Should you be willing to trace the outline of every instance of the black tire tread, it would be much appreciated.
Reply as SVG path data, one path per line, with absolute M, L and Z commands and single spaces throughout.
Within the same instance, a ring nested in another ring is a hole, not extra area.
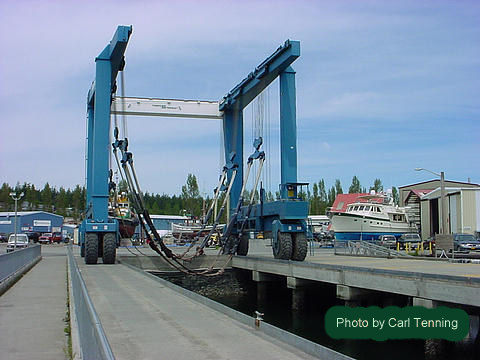
M 278 245 L 278 252 L 273 254 L 276 259 L 290 260 L 292 253 L 292 238 L 290 233 L 286 233 L 280 232 L 278 234 L 279 247 Z
M 306 236 L 305 233 L 297 233 L 294 237 L 293 242 L 293 246 L 292 255 L 291 259 L 295 261 L 304 261 L 306 257 L 308 250 L 308 241 Z
M 239 243 L 237 249 L 237 255 L 244 256 L 248 255 L 249 243 L 248 235 L 242 235 L 239 241 Z
M 105 233 L 103 237 L 103 248 L 102 259 L 104 264 L 115 264 L 116 256 L 116 246 L 115 242 L 116 238 L 114 233 Z
M 91 264 L 96 264 L 98 260 L 98 235 L 95 233 L 88 233 L 86 234 L 85 235 L 85 263 L 90 265 Z

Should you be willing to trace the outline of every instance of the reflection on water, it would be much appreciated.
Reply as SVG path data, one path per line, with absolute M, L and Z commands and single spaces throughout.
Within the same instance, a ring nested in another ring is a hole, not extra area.
M 426 347 L 425 340 L 391 340 L 380 342 L 372 340 L 333 340 L 325 333 L 324 316 L 327 310 L 333 305 L 344 305 L 344 302 L 336 298 L 336 286 L 328 284 L 319 284 L 315 287 L 305 289 L 304 304 L 301 311 L 291 311 L 292 290 L 287 288 L 285 279 L 279 278 L 279 282 L 269 282 L 259 285 L 251 280 L 251 272 L 228 272 L 222 280 L 209 280 L 209 287 L 217 287 L 216 291 L 206 295 L 213 300 L 253 317 L 256 309 L 263 314 L 264 321 L 317 343 L 358 359 L 365 359 L 414 360 L 419 359 L 432 360 L 455 359 L 470 360 L 477 359 L 480 349 L 478 337 L 475 343 L 462 344 L 447 342 L 428 342 Z M 390 305 L 403 306 L 407 305 L 407 298 L 399 296 L 387 299 L 380 294 L 368 298 L 361 306 L 369 306 L 373 305 L 382 306 Z M 186 280 L 181 277 L 167 279 L 176 284 L 197 292 L 199 288 L 206 288 L 205 280 L 198 280 L 198 286 L 190 279 Z M 242 291 L 236 291 L 232 296 L 231 289 L 239 287 Z M 227 283 L 229 288 L 225 291 L 219 290 Z M 427 347 L 428 353 L 424 354 Z

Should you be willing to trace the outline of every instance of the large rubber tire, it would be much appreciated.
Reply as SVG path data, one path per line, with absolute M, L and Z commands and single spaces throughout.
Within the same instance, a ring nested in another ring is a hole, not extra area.
M 85 243 L 82 243 L 80 247 L 80 254 L 83 259 L 85 256 Z
M 94 233 L 89 233 L 85 234 L 85 263 L 88 264 L 96 264 L 98 260 L 98 234 Z
M 103 248 L 102 259 L 104 264 L 115 264 L 116 256 L 116 238 L 114 233 L 105 233 L 103 237 Z
M 288 233 L 278 232 L 277 237 L 277 241 L 275 242 L 274 240 L 273 249 L 274 257 L 277 259 L 289 260 L 291 258 L 292 252 L 292 238 L 290 233 Z
M 237 255 L 244 256 L 246 256 L 248 252 L 249 246 L 249 242 L 248 235 L 242 235 L 242 236 L 239 241 L 239 243 L 237 249 Z
M 303 261 L 306 257 L 308 249 L 308 241 L 306 236 L 305 233 L 297 233 L 294 235 L 293 242 L 293 246 L 292 255 L 291 259 L 295 261 Z

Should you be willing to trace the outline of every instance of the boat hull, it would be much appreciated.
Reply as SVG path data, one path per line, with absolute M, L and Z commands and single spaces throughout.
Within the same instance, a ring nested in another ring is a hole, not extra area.
M 137 219 L 130 219 L 116 218 L 119 224 L 119 231 L 121 238 L 132 238 L 135 232 L 135 230 L 139 223 Z
M 361 216 L 343 213 L 338 213 L 331 216 L 332 227 L 335 232 L 335 239 L 344 241 L 351 240 L 359 240 L 370 241 L 377 240 L 382 235 L 393 235 L 397 238 L 403 234 L 416 231 L 417 230 L 405 223 L 394 223 L 384 218 L 378 218 L 365 216 Z

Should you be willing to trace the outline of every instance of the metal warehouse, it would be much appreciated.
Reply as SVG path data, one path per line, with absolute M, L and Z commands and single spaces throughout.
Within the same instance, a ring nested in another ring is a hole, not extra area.
M 445 189 L 446 195 L 446 208 L 448 226 L 447 233 L 459 233 L 480 234 L 480 188 L 451 188 L 449 187 Z M 421 210 L 422 232 L 422 238 L 424 239 L 434 234 L 439 232 L 439 225 L 441 218 L 439 208 L 440 188 L 436 189 L 421 198 Z
M 58 215 L 42 211 L 19 211 L 17 214 L 17 233 L 26 232 L 37 232 L 41 233 L 48 232 L 59 232 L 62 230 L 63 222 L 63 217 Z M 14 233 L 15 221 L 15 212 L 12 211 L 8 212 L 0 212 L 0 233 L 6 233 L 4 234 Z

